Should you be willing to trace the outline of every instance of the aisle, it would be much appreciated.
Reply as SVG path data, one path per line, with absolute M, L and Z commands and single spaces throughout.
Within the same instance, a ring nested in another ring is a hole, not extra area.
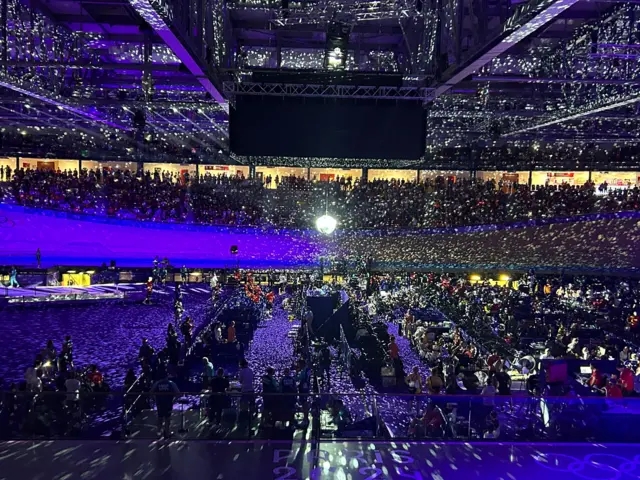
M 393 393 L 379 392 L 363 377 L 355 382 L 344 369 L 334 349 L 331 373 L 331 394 L 351 394 L 341 396 L 355 420 L 359 420 L 374 413 L 374 398 L 381 418 L 393 436 L 404 437 L 407 433 L 412 414 L 415 410 L 412 397 L 408 395 L 405 385 L 387 389 Z M 404 363 L 406 374 L 410 373 L 412 366 L 417 365 L 422 376 L 426 378 L 429 373 L 429 369 L 422 361 L 416 352 L 412 349 L 408 339 L 398 336 L 398 326 L 391 322 L 387 322 L 389 335 L 395 335 L 400 352 L 400 356 Z
M 420 373 L 425 380 L 429 376 L 430 370 L 428 366 L 426 366 L 418 354 L 411 346 L 409 341 L 406 337 L 398 335 L 398 325 L 393 322 L 387 322 L 388 330 L 389 335 L 394 335 L 396 338 L 396 344 L 398 345 L 400 358 L 402 359 L 404 366 L 405 372 L 408 376 L 414 366 L 418 366 Z
M 383 411 L 382 416 L 392 435 L 402 437 L 406 436 L 412 415 L 415 415 L 416 409 L 416 405 L 412 397 L 408 395 L 408 389 L 405 385 L 395 388 L 403 393 L 396 396 L 385 397 L 381 403 L 388 412 Z M 400 357 L 403 361 L 404 369 L 406 375 L 410 374 L 414 366 L 418 366 L 419 371 L 424 380 L 428 377 L 430 373 L 429 369 L 411 346 L 409 340 L 405 337 L 398 336 L 398 325 L 392 322 L 387 322 L 389 335 L 395 335 Z M 422 400 L 418 405 L 419 410 L 424 412 L 425 404 L 425 400 L 422 396 Z
M 354 381 L 346 367 L 341 361 L 335 348 L 331 348 L 332 358 L 332 363 L 330 373 L 331 388 L 329 389 L 330 393 L 335 395 L 339 394 L 340 397 L 349 411 L 354 421 L 358 421 L 373 414 L 373 403 L 375 391 L 364 376 Z
M 261 379 L 267 367 L 272 366 L 276 371 L 276 376 L 280 377 L 284 368 L 292 366 L 293 359 L 293 341 L 287 336 L 292 327 L 301 323 L 297 320 L 290 322 L 288 317 L 289 313 L 281 307 L 284 296 L 276 297 L 271 318 L 265 315 L 258 326 L 245 356 L 254 374 L 254 384 L 257 392 L 261 390 Z

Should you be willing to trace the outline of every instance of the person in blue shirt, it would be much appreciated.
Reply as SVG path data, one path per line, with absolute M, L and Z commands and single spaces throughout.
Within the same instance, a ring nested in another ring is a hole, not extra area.
M 17 287 L 19 288 L 20 286 L 17 281 L 17 270 L 15 266 L 13 266 L 10 271 L 10 278 L 9 287 Z
M 203 389 L 207 389 L 209 387 L 210 383 L 214 376 L 215 372 L 214 367 L 207 357 L 203 357 L 203 375 L 202 379 L 203 379 L 202 383 Z
M 154 384 L 151 389 L 151 393 L 155 393 L 155 400 L 158 418 L 158 436 L 164 436 L 165 440 L 171 436 L 170 425 L 174 399 L 180 392 L 176 384 L 167 377 L 169 376 L 166 376 Z
M 189 276 L 187 267 L 185 266 L 187 265 L 183 265 L 180 270 L 181 279 L 183 283 L 187 284 L 188 282 L 188 276 Z

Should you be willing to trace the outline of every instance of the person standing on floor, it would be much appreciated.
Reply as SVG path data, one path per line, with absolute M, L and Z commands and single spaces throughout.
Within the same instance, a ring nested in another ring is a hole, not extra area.
M 240 405 L 248 410 L 252 415 L 255 407 L 255 402 L 254 375 L 253 371 L 249 366 L 247 360 L 243 358 L 239 363 L 240 369 L 238 376 L 238 379 L 241 385 L 241 394 Z
M 219 424 L 222 419 L 222 411 L 229 403 L 229 399 L 225 394 L 229 387 L 229 380 L 225 377 L 223 368 L 218 368 L 216 375 L 210 382 L 210 388 L 211 394 L 209 398 L 209 418 L 212 423 Z
M 151 389 L 151 393 L 155 393 L 155 400 L 158 418 L 158 437 L 162 436 L 166 439 L 170 438 L 171 434 L 170 426 L 171 422 L 171 416 L 175 397 L 179 395 L 180 391 L 175 383 L 169 379 L 169 377 L 165 375 L 165 377 L 154 384 Z
M 41 252 L 39 248 L 38 248 L 36 252 L 36 256 L 37 268 L 39 269 L 41 266 Z
M 183 283 L 187 284 L 189 275 L 186 265 L 183 265 L 180 271 L 181 279 Z
M 17 270 L 15 266 L 12 266 L 10 273 L 9 287 L 11 288 L 16 287 L 20 287 L 17 280 Z
M 153 289 L 153 279 L 152 277 L 148 277 L 148 279 L 146 283 L 146 293 L 145 300 L 142 302 L 146 305 L 150 305 L 151 304 L 151 300 Z

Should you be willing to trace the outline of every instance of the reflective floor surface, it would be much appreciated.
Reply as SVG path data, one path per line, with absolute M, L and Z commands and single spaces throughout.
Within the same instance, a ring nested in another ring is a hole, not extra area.
M 246 442 L 223 443 L 205 442 L 133 441 L 129 442 L 99 441 L 92 442 L 55 441 L 51 442 L 0 442 L 0 479 L 65 479 L 200 479 L 277 479 L 281 480 L 318 479 L 372 480 L 377 479 L 487 479 L 522 480 L 583 479 L 608 480 L 640 478 L 640 445 L 540 444 L 502 444 L 498 443 L 466 444 L 335 442 L 310 443 Z

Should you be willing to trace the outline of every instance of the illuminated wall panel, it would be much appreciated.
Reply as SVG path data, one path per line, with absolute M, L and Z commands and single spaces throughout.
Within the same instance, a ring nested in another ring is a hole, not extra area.
M 589 173 L 585 171 L 574 172 L 570 171 L 532 171 L 532 185 L 544 185 L 548 183 L 550 185 L 560 185 L 564 184 L 575 185 L 583 185 L 589 180 Z
M 417 170 L 384 169 L 369 169 L 368 174 L 368 179 L 371 180 L 379 179 L 380 180 L 389 180 L 396 179 L 394 180 L 416 181 L 417 177 Z
M 592 181 L 598 186 L 605 182 L 611 187 L 618 188 L 627 188 L 629 185 L 633 187 L 639 184 L 640 178 L 640 172 L 598 172 L 594 171 L 592 174 Z
M 470 172 L 463 170 L 420 170 L 420 180 L 424 182 L 424 181 L 429 180 L 434 180 L 439 177 L 447 178 L 451 177 L 455 177 L 457 180 L 465 178 L 470 178 Z
M 0 168 L 4 168 L 3 169 L 7 166 L 8 166 L 13 170 L 15 169 L 16 165 L 16 158 L 14 157 L 0 157 Z
M 514 182 L 516 181 L 521 184 L 528 184 L 529 178 L 529 171 L 478 171 L 476 175 L 477 178 L 486 181 L 494 180 L 497 183 L 502 180 L 504 182 Z
M 248 178 L 249 176 L 249 167 L 242 165 L 200 165 L 199 171 L 201 175 L 209 174 L 215 176 L 222 174 L 228 176 L 235 176 L 239 175 Z
M 311 179 L 319 181 L 319 180 L 327 178 L 332 180 L 338 177 L 352 177 L 352 181 L 355 181 L 355 179 L 360 179 L 362 176 L 362 169 L 350 169 L 328 168 L 310 168 Z
M 173 173 L 174 175 L 184 173 L 182 172 L 188 171 L 190 175 L 195 174 L 196 168 L 195 164 L 189 164 L 185 165 L 172 163 L 145 163 L 144 166 L 145 171 L 149 171 L 152 173 L 157 172 L 155 171 Z
M 256 167 L 256 174 L 258 177 L 262 174 L 263 181 L 266 177 L 271 176 L 272 178 L 272 183 L 270 184 L 270 188 L 276 188 L 275 181 L 276 176 L 280 178 L 292 176 L 296 177 L 307 178 L 307 168 L 291 167 Z

